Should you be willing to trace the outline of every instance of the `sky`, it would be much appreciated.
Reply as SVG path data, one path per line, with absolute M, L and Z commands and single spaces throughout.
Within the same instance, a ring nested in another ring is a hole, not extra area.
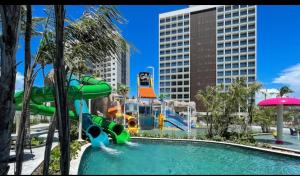
M 300 6 L 276 5 L 261 5 L 257 7 L 257 72 L 257 80 L 263 84 L 265 88 L 272 90 L 280 88 L 283 85 L 287 85 L 296 92 L 290 95 L 300 97 L 300 19 Z M 135 46 L 139 50 L 136 52 L 131 52 L 130 63 L 130 96 L 136 96 L 137 92 L 137 76 L 138 72 L 145 71 L 152 73 L 152 69 L 146 68 L 151 65 L 155 68 L 154 72 L 155 90 L 158 94 L 158 17 L 160 13 L 181 9 L 188 7 L 187 5 L 121 5 L 117 7 L 125 19 L 127 19 L 127 23 L 119 26 L 125 39 Z M 66 13 L 69 18 L 75 19 L 81 16 L 83 12 L 89 6 L 69 5 L 66 8 Z M 22 89 L 22 84 L 24 66 L 23 62 L 17 66 L 17 75 L 16 90 Z M 17 62 L 23 60 L 24 56 L 24 49 L 22 36 L 20 37 L 19 48 L 17 52 Z M 34 6 L 33 11 L 33 16 L 44 16 L 43 10 L 45 6 Z M 32 53 L 34 54 L 39 43 L 39 38 L 36 37 L 32 39 Z M 42 87 L 42 74 L 39 74 L 34 84 Z M 49 71 L 50 67 L 45 70 Z M 261 95 L 258 95 L 261 100 Z

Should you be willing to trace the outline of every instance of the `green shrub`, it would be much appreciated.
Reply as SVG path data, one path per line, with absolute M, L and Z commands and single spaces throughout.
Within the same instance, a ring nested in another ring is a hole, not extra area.
M 51 175 L 56 174 L 60 174 L 60 160 L 61 156 L 60 151 L 60 147 L 58 146 L 51 151 L 50 159 L 49 170 L 49 174 Z M 71 159 L 75 159 L 78 155 L 78 153 L 80 150 L 81 146 L 82 146 L 87 143 L 85 141 L 81 142 L 77 141 L 75 141 L 70 144 L 70 155 Z
M 42 145 L 44 142 L 45 144 L 44 140 L 37 137 L 33 137 L 31 140 L 31 145 L 36 146 Z

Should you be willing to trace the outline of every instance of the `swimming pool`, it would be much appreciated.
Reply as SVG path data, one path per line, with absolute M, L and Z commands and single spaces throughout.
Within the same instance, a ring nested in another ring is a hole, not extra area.
M 91 147 L 87 148 L 82 157 L 79 169 L 78 174 L 163 174 L 300 174 L 300 159 L 296 157 L 288 156 L 233 146 L 220 144 L 198 142 L 194 143 L 188 142 L 160 141 L 137 141 L 139 145 L 135 147 L 123 145 L 114 145 L 109 146 L 121 152 L 122 153 L 115 155 Z

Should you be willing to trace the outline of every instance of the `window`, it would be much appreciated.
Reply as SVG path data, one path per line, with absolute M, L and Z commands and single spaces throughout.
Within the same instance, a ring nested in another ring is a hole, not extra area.
M 240 52 L 243 53 L 247 52 L 247 48 L 240 48 Z
M 183 26 L 183 22 L 179 22 L 178 25 L 179 26 Z
M 224 44 L 223 43 L 219 43 L 217 46 L 219 47 L 217 48 L 223 48 L 224 46 Z
M 182 46 L 183 44 L 183 42 L 178 42 L 178 44 L 177 42 L 178 46 Z
M 231 71 L 225 71 L 225 76 L 231 76 Z
M 255 62 L 249 62 L 248 65 L 250 67 L 254 67 L 255 66 Z
M 224 75 L 223 71 L 218 71 L 217 74 L 219 76 L 223 76 Z
M 223 12 L 224 10 L 224 8 L 223 7 L 219 7 L 218 10 L 218 12 Z
M 255 13 L 255 9 L 249 9 L 248 12 L 248 14 L 254 14 Z
M 178 29 L 177 31 L 178 33 L 182 33 L 183 31 L 183 29 Z
M 224 51 L 222 50 L 218 50 L 218 55 L 223 55 Z
M 167 25 L 166 26 L 167 29 L 171 27 L 170 26 L 169 24 Z
M 247 25 L 242 25 L 244 26 L 240 26 L 240 30 L 247 30 Z
M 225 57 L 225 61 L 227 62 L 231 61 L 231 57 L 229 56 L 230 57 Z
M 225 50 L 225 54 L 231 54 L 231 50 L 229 49 L 230 50 Z
M 217 81 L 219 84 L 223 83 L 223 79 L 217 79 Z
M 182 20 L 183 18 L 183 16 L 181 14 L 179 17 L 178 15 L 178 20 Z
M 252 24 L 248 26 L 248 29 L 255 29 L 255 24 Z
M 189 21 L 185 21 L 184 24 L 185 25 L 189 25 Z
M 160 19 L 160 23 L 164 23 L 165 21 L 165 19 Z
M 225 21 L 225 25 L 231 25 L 231 21 Z
M 184 44 L 185 46 L 189 45 L 189 41 L 185 41 Z
M 222 41 L 224 38 L 224 36 L 219 36 L 218 39 L 218 41 Z
M 225 38 L 225 40 L 230 40 L 231 39 L 231 35 L 226 35 Z
M 243 67 L 247 67 L 247 63 L 240 63 L 240 67 L 243 68 Z
M 249 32 L 248 35 L 250 37 L 255 36 L 255 32 Z
M 238 31 L 240 29 L 237 27 L 235 27 L 231 30 L 234 32 Z
M 176 47 L 177 46 L 176 43 L 172 43 L 172 47 Z
M 238 70 L 234 70 L 236 71 L 232 71 L 232 75 L 238 75 Z
M 225 31 L 227 33 L 231 32 L 231 28 L 226 28 Z
M 186 53 L 184 56 L 184 59 L 188 59 L 189 57 L 188 53 L 187 55 Z
M 218 15 L 217 19 L 218 18 L 219 19 L 223 19 L 224 17 L 224 15 Z
M 222 34 L 223 33 L 223 29 L 219 29 L 218 32 L 218 34 Z
M 254 52 L 255 51 L 255 47 L 249 47 L 248 50 L 248 52 Z
M 236 54 L 240 51 L 237 49 L 233 49 L 232 52 L 234 54 Z
M 247 45 L 247 41 L 245 40 L 241 41 L 240 40 L 240 45 Z
M 163 26 L 160 26 L 161 31 L 162 30 L 165 29 L 165 28 L 164 24 Z
M 181 34 L 179 37 L 178 35 L 178 40 L 184 39 L 183 38 L 183 36 Z
M 231 13 L 227 13 L 229 14 L 225 14 L 225 18 L 230 18 L 231 17 Z
M 184 48 L 184 52 L 189 52 L 189 48 Z
M 184 17 L 184 19 L 188 19 L 189 18 L 189 14 L 185 14 Z
M 172 34 L 176 34 L 176 30 L 172 30 Z
M 248 82 L 254 82 L 255 81 L 255 77 L 248 77 Z
M 243 23 L 247 22 L 247 18 L 243 18 L 239 21 L 242 23 Z
M 176 21 L 176 17 L 172 17 L 172 21 Z
M 243 38 L 247 37 L 247 33 L 242 33 L 241 32 L 240 37 Z
M 233 42 L 232 45 L 234 46 L 238 46 L 239 44 L 239 42 L 237 41 L 235 42 Z
M 247 59 L 247 55 L 241 55 L 240 58 L 240 60 L 246 60 Z
M 172 37 L 172 41 L 176 40 L 176 37 Z
M 166 18 L 166 22 L 170 22 L 170 18 Z
M 218 26 L 223 26 L 224 25 L 223 20 L 222 22 L 218 22 Z
M 190 75 L 186 74 L 185 73 L 184 78 L 189 78 L 189 76 Z
M 247 74 L 247 70 L 240 70 L 240 75 L 246 75 Z
M 223 62 L 223 57 L 218 57 L 217 60 L 219 62 Z
M 235 19 L 235 21 L 234 19 L 232 23 L 234 24 L 238 24 L 239 23 L 239 19 Z
M 233 63 L 232 66 L 234 68 L 238 68 L 239 67 L 238 63 Z
M 223 69 L 223 64 L 221 65 L 217 65 L 218 70 L 219 69 Z
M 249 17 L 248 20 L 250 22 L 255 21 L 255 17 Z
M 188 32 L 189 30 L 189 28 L 184 28 L 184 32 Z
M 178 55 L 177 58 L 178 59 L 182 59 L 182 55 Z
M 239 14 L 240 13 L 236 12 L 235 13 L 234 12 L 232 16 L 235 17 L 239 16 Z
M 255 69 L 249 69 L 248 72 L 248 74 L 255 74 Z
M 184 39 L 188 39 L 189 37 L 188 33 L 187 35 L 184 35 Z
M 233 5 L 232 8 L 234 9 L 238 9 L 239 7 L 239 5 Z
M 243 15 L 247 15 L 247 10 L 244 10 L 240 12 L 241 17 Z
M 251 54 L 253 55 L 249 55 L 248 58 L 249 59 L 255 59 L 255 55 Z
M 230 11 L 231 10 L 231 6 L 226 6 L 225 9 L 225 11 Z
M 164 57 L 160 57 L 160 61 L 164 61 L 165 60 Z
M 230 47 L 231 46 L 231 42 L 227 42 L 226 44 L 225 42 L 225 47 Z
M 234 39 L 238 39 L 239 37 L 239 35 L 237 34 L 235 34 L 231 37 Z
M 225 78 L 225 83 L 231 83 L 231 78 Z
M 239 57 L 237 56 L 232 56 L 232 60 L 234 61 L 238 61 L 239 59 Z
M 175 28 L 176 27 L 176 23 L 173 23 L 172 26 L 172 28 Z
M 166 35 L 169 35 L 170 33 L 170 31 L 166 31 Z
M 227 69 L 231 68 L 231 64 L 225 64 L 225 68 Z

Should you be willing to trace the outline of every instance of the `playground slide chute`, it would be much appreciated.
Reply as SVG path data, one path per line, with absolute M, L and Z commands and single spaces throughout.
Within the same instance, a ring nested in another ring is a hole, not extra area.
M 80 81 L 84 84 L 89 84 L 87 85 L 78 85 L 79 81 L 75 81 L 75 77 L 72 77 L 73 81 L 68 90 L 68 99 L 74 101 L 75 109 L 76 112 L 69 110 L 69 117 L 77 121 L 80 108 L 80 100 L 83 99 L 93 99 L 108 96 L 111 92 L 111 86 L 104 81 L 100 81 L 88 76 L 84 76 Z M 86 101 L 84 100 L 82 104 L 83 116 L 83 130 L 89 133 L 88 136 L 92 139 L 102 140 L 103 142 L 107 144 L 105 137 L 105 131 L 110 133 L 115 142 L 120 143 L 124 143 L 131 138 L 130 137 L 129 133 L 125 130 L 123 126 L 115 123 L 108 121 L 102 117 L 95 116 L 99 119 L 102 119 L 102 121 L 106 121 L 106 124 L 110 124 L 109 126 L 93 124 L 94 123 L 93 119 L 96 117 L 89 113 L 87 108 Z M 55 107 L 50 106 L 46 106 L 42 103 L 49 102 L 54 102 L 54 89 L 51 87 L 42 87 L 44 88 L 33 87 L 32 92 L 30 98 L 30 108 L 32 114 L 39 114 L 47 116 L 52 116 L 55 112 Z M 22 110 L 23 92 L 18 92 L 15 94 L 16 108 L 18 110 Z

